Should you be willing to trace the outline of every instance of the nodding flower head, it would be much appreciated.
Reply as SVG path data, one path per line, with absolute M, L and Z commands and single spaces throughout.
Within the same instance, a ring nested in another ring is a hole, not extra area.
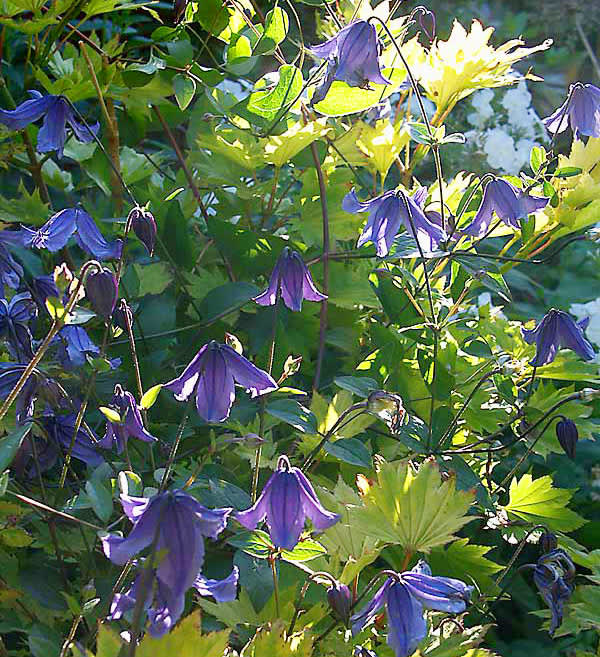
M 574 591 L 575 567 L 571 559 L 564 550 L 559 548 L 542 555 L 538 560 L 533 569 L 533 576 L 534 582 L 544 600 L 551 610 L 551 619 L 549 633 L 551 637 L 562 622 L 564 604 L 570 597 Z
M 555 134 L 565 131 L 569 125 L 573 131 L 575 137 L 582 135 L 596 138 L 600 137 L 600 89 L 594 85 L 578 82 L 570 86 L 569 93 L 564 103 L 554 112 L 542 121 L 550 133 Z

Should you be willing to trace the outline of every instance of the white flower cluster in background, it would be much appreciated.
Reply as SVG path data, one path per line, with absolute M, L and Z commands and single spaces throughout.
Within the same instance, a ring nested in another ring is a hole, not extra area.
M 504 93 L 494 108 L 491 103 L 501 95 L 490 89 L 480 90 L 472 95 L 471 102 L 473 111 L 468 114 L 467 120 L 473 129 L 466 132 L 467 144 L 484 155 L 490 167 L 501 173 L 512 173 L 528 165 L 531 148 L 547 140 L 545 130 L 539 117 L 531 105 L 531 95 L 528 90 L 525 80 L 521 80 L 517 85 Z
M 600 298 L 586 303 L 575 303 L 570 306 L 570 311 L 577 319 L 579 321 L 586 318 L 589 318 L 589 324 L 585 331 L 585 333 L 588 339 L 597 346 L 600 346 Z

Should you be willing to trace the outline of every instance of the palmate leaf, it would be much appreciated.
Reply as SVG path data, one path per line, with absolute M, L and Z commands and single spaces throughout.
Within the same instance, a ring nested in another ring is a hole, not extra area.
M 285 632 L 286 626 L 280 620 L 268 627 L 262 628 L 245 647 L 242 652 L 242 657 L 309 657 L 313 651 L 313 642 L 311 637 L 304 633 L 300 633 L 287 637 Z
M 520 479 L 514 478 L 511 483 L 509 493 L 509 502 L 504 508 L 510 517 L 517 518 L 533 525 L 540 524 L 544 525 L 550 530 L 568 532 L 579 528 L 587 521 L 567 506 L 573 495 L 573 490 L 554 488 L 551 476 L 545 476 L 534 480 L 531 474 L 526 474 Z
M 378 539 L 382 542 L 401 545 L 406 552 L 429 552 L 432 548 L 445 545 L 455 538 L 454 534 L 470 520 L 466 515 L 474 497 L 473 491 L 457 491 L 454 477 L 442 482 L 438 466 L 433 462 L 426 462 L 417 471 L 406 461 L 383 464 L 377 474 L 377 483 L 370 487 L 363 500 L 363 505 L 352 510 L 350 524 L 358 532 Z

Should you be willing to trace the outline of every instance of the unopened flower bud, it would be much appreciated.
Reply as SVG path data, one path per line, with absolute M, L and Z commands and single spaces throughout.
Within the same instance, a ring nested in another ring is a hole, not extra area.
M 600 397 L 600 390 L 589 388 L 584 388 L 580 393 L 580 399 L 584 402 L 588 402 Z
M 302 356 L 295 357 L 289 354 L 284 364 L 283 373 L 286 379 L 287 378 L 295 374 L 300 370 L 300 366 L 302 361 Z
M 140 207 L 137 207 L 130 211 L 129 219 L 131 220 L 131 226 L 135 234 L 145 246 L 150 256 L 153 254 L 157 232 L 156 222 L 152 213 Z
M 113 314 L 118 295 L 118 285 L 115 277 L 112 271 L 107 268 L 103 268 L 100 272 L 91 273 L 87 278 L 86 285 L 86 293 L 95 312 L 106 320 Z
M 540 537 L 539 542 L 539 546 L 542 553 L 546 554 L 554 550 L 558 547 L 558 541 L 556 535 L 552 532 L 544 532 Z
M 327 589 L 327 599 L 331 609 L 339 620 L 347 627 L 349 624 L 352 602 L 352 595 L 348 586 L 340 582 L 336 582 Z
M 58 290 L 61 294 L 65 293 L 75 278 L 67 265 L 64 261 L 61 265 L 55 267 L 53 274 L 54 282 Z
M 233 334 L 227 332 L 225 335 L 225 343 L 233 349 L 239 354 L 242 355 L 243 353 L 243 347 L 240 340 Z
M 576 445 L 578 441 L 578 431 L 575 423 L 571 420 L 567 418 L 564 418 L 558 422 L 556 426 L 556 434 L 559 442 L 565 453 L 570 459 L 574 460 L 575 457 Z
M 383 390 L 376 390 L 369 394 L 367 401 L 367 410 L 381 419 L 387 424 L 392 433 L 396 433 L 402 424 L 404 420 L 406 413 L 400 396 Z

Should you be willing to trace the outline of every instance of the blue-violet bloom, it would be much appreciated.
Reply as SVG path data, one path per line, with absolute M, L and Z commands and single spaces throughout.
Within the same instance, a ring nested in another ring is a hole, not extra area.
M 575 460 L 577 442 L 579 438 L 577 427 L 575 423 L 570 419 L 563 416 L 556 426 L 556 433 L 558 441 L 565 453 L 571 460 Z
M 521 329 L 525 341 L 529 344 L 536 344 L 536 354 L 530 364 L 535 367 L 543 366 L 554 361 L 558 348 L 564 348 L 571 349 L 586 361 L 592 360 L 595 355 L 594 349 L 584 335 L 584 331 L 589 322 L 589 317 L 577 322 L 568 313 L 552 308 L 534 329 Z
M 135 234 L 145 246 L 149 255 L 152 256 L 155 244 L 157 232 L 157 227 L 155 219 L 151 212 L 140 207 L 135 207 L 129 214 L 128 220 L 131 221 L 131 226 Z
M 58 449 L 62 452 L 67 452 L 70 448 L 74 433 L 76 422 L 76 413 L 71 413 L 67 415 L 60 415 L 48 414 L 41 418 L 41 422 L 47 433 Z M 95 435 L 82 426 L 80 426 L 77 433 L 72 451 L 72 456 L 94 468 L 105 462 L 100 452 L 99 443 Z
M 114 310 L 118 296 L 118 284 L 115 275 L 110 269 L 104 267 L 99 271 L 95 271 L 89 274 L 85 283 L 86 294 L 90 301 L 92 307 L 96 314 L 102 317 L 106 320 L 110 318 Z
M 13 296 L 10 301 L 0 297 L 0 335 L 7 338 L 9 346 L 19 360 L 24 356 L 30 359 L 33 355 L 32 346 L 32 336 L 29 327 L 29 322 L 37 316 L 37 308 L 29 292 L 23 292 Z
M 343 198 L 342 207 L 346 212 L 355 213 L 368 212 L 369 216 L 357 243 L 357 248 L 370 241 L 376 245 L 376 252 L 379 257 L 384 257 L 388 255 L 399 229 L 403 224 L 408 235 L 412 237 L 416 236 L 422 249 L 426 252 L 433 252 L 440 243 L 446 239 L 446 234 L 440 225 L 435 223 L 427 217 L 422 208 L 426 192 L 425 188 L 420 188 L 411 196 L 400 190 L 391 190 L 369 201 L 359 202 L 354 189 Z
M 67 125 L 71 127 L 74 135 L 80 142 L 87 143 L 93 141 L 98 132 L 99 122 L 88 126 L 79 122 L 69 102 L 63 96 L 49 95 L 44 96 L 37 91 L 33 90 L 28 93 L 33 97 L 12 110 L 6 110 L 0 109 L 0 122 L 12 130 L 20 130 L 44 116 L 44 120 L 37 137 L 37 151 L 41 153 L 56 151 L 61 158 L 67 135 Z
M 107 420 L 105 435 L 101 441 L 102 448 L 110 449 L 115 445 L 118 455 L 123 452 L 130 436 L 146 442 L 154 442 L 158 439 L 150 434 L 144 427 L 140 410 L 132 394 L 117 384 L 114 389 L 114 394 L 110 405 L 117 411 L 121 419 L 120 423 Z
M 0 242 L 0 283 L 14 289 L 18 288 L 24 272 L 22 266 L 17 262 L 14 259 L 6 247 L 4 243 Z M 9 232 L 7 231 L 0 231 L 0 233 L 5 232 Z
M 339 521 L 340 515 L 327 511 L 321 504 L 310 482 L 299 468 L 291 466 L 287 456 L 281 456 L 278 461 L 277 468 L 266 484 L 256 503 L 248 509 L 234 514 L 235 519 L 248 529 L 253 530 L 265 519 L 272 541 L 276 547 L 291 550 L 296 546 L 305 527 L 305 521 L 308 517 L 316 530 L 324 531 Z
M 457 613 L 465 612 L 473 588 L 458 580 L 446 577 L 432 576 L 430 567 L 422 560 L 413 569 L 388 578 L 375 594 L 368 605 L 352 617 L 352 631 L 355 636 L 364 626 L 378 614 L 381 608 L 385 605 L 388 617 L 388 645 L 394 650 L 396 657 L 407 657 L 413 654 L 421 640 L 426 636 L 427 626 L 423 608 L 444 612 Z
M 462 231 L 467 234 L 479 238 L 484 236 L 488 230 L 494 214 L 503 222 L 514 229 L 520 229 L 520 219 L 527 218 L 531 214 L 543 209 L 549 202 L 548 198 L 531 195 L 499 177 L 488 183 L 484 192 L 482 202 L 471 223 Z
M 162 386 L 171 391 L 178 401 L 185 401 L 195 392 L 197 412 L 207 422 L 222 422 L 228 418 L 235 396 L 234 382 L 246 388 L 253 398 L 277 389 L 277 383 L 269 374 L 257 367 L 243 356 L 227 345 L 212 341 L 202 347 L 180 376 Z
M 150 499 L 120 495 L 124 512 L 134 526 L 126 538 L 110 534 L 102 538 L 105 555 L 115 564 L 123 565 L 147 548 L 162 556 L 154 572 L 156 586 L 150 581 L 149 591 L 156 589 L 155 597 L 144 602 L 149 606 L 150 633 L 154 636 L 161 636 L 170 630 L 180 617 L 184 609 L 186 591 L 195 586 L 201 572 L 205 556 L 204 537 L 215 538 L 224 530 L 232 508 L 210 510 L 199 503 L 195 498 L 181 490 L 160 492 Z M 221 588 L 211 580 L 202 579 L 199 586 L 221 594 L 221 599 L 232 599 L 235 595 L 235 587 L 221 582 Z M 131 599 L 115 598 L 111 611 L 113 618 L 130 608 Z M 135 591 L 136 583 L 125 596 L 133 599 L 144 592 Z M 237 580 L 237 576 L 232 573 L 232 578 Z
M 534 582 L 544 600 L 551 610 L 551 619 L 549 633 L 551 637 L 562 622 L 564 604 L 570 597 L 574 591 L 575 567 L 571 559 L 561 548 L 542 555 L 538 560 L 534 568 L 533 575 Z
M 380 46 L 375 26 L 368 22 L 360 20 L 352 23 L 338 32 L 335 36 L 322 44 L 313 47 L 309 50 L 315 57 L 327 60 L 327 68 L 323 81 L 316 89 L 311 102 L 315 104 L 324 99 L 334 81 L 342 81 L 353 87 L 370 89 L 369 83 L 384 85 L 392 84 L 389 80 L 382 75 L 379 62 Z
M 564 103 L 549 116 L 542 120 L 548 131 L 553 134 L 562 133 L 570 125 L 576 139 L 579 134 L 596 138 L 600 137 L 600 88 L 593 85 L 579 82 L 570 85 L 569 93 Z
M 286 306 L 291 310 L 297 312 L 301 311 L 303 299 L 317 302 L 324 301 L 328 297 L 317 290 L 309 270 L 299 254 L 295 251 L 288 247 L 284 247 L 277 261 L 270 278 L 268 288 L 253 300 L 261 306 L 273 306 L 277 301 L 279 291 Z

